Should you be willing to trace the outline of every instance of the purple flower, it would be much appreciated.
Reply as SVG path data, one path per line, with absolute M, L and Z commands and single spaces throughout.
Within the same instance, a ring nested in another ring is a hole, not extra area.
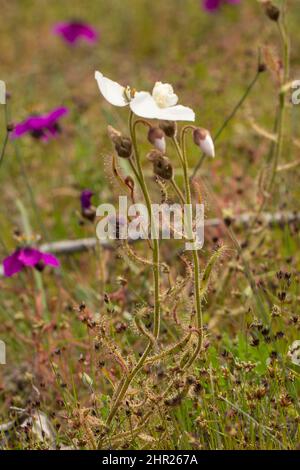
M 204 9 L 207 11 L 212 12 L 217 10 L 224 4 L 236 4 L 240 3 L 240 0 L 202 0 L 202 4 Z
M 81 206 L 81 213 L 84 218 L 94 222 L 96 214 L 96 209 L 92 206 L 91 199 L 94 194 L 91 190 L 87 189 L 86 189 L 81 192 L 80 198 Z
M 22 136 L 27 133 L 31 134 L 34 138 L 46 141 L 56 136 L 60 131 L 60 127 L 58 121 L 59 119 L 68 113 L 68 109 L 64 107 L 60 107 L 55 109 L 49 113 L 44 115 L 39 115 L 31 116 L 22 122 L 16 125 L 12 133 L 12 138 L 18 138 Z
M 55 267 L 59 267 L 60 264 L 58 259 L 53 255 L 48 253 L 44 253 L 36 249 L 28 247 L 24 247 L 18 249 L 11 255 L 4 259 L 3 263 L 4 273 L 5 277 L 10 277 L 19 272 L 25 267 L 35 267 L 41 270 L 45 265 L 49 265 Z
M 68 44 L 73 45 L 78 41 L 82 39 L 90 43 L 96 42 L 98 38 L 98 34 L 96 30 L 88 24 L 78 21 L 71 21 L 69 22 L 65 22 L 57 24 L 54 29 L 54 33 L 60 35 Z
M 94 194 L 91 190 L 87 189 L 86 189 L 81 192 L 81 194 L 80 199 L 82 211 L 90 209 L 92 204 L 91 203 L 91 199 Z

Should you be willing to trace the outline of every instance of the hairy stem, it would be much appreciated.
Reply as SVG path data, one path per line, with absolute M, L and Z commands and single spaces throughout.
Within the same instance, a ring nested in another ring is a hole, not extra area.
M 153 337 L 157 340 L 159 336 L 160 328 L 160 300 L 159 289 L 160 285 L 159 272 L 159 243 L 157 231 L 154 220 L 150 196 L 146 185 L 139 154 L 137 146 L 135 127 L 133 120 L 133 115 L 131 112 L 129 123 L 131 137 L 133 145 L 136 167 L 131 165 L 139 182 L 146 204 L 149 217 L 153 242 L 153 264 L 154 292 L 154 310 L 153 333 Z M 120 405 L 133 379 L 143 366 L 153 347 L 153 342 L 149 341 L 143 354 L 136 365 L 121 384 L 121 385 L 117 392 L 116 397 L 109 414 L 106 424 L 110 425 L 119 408 Z
M 195 352 L 194 359 L 197 357 L 202 347 L 203 341 L 203 325 L 202 310 L 200 290 L 200 268 L 199 264 L 198 251 L 197 249 L 193 249 L 192 251 L 194 274 L 195 307 L 196 311 L 196 315 L 197 327 L 200 332 L 199 338 L 198 345 Z M 182 149 L 180 146 L 176 138 L 177 137 L 173 137 L 173 141 L 180 160 L 181 161 L 184 175 L 185 192 L 186 196 L 186 202 L 191 210 L 192 204 L 192 200 L 191 195 L 190 184 L 188 174 L 188 163 L 185 148 L 184 134 L 183 132 Z M 188 209 L 188 237 L 192 232 L 192 211 Z

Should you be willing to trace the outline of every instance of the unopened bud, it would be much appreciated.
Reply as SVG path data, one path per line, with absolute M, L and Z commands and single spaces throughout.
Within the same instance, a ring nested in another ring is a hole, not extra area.
M 175 122 L 166 120 L 162 120 L 164 121 L 159 121 L 159 125 L 160 129 L 164 132 L 166 136 L 171 138 L 175 136 L 177 132 L 177 127 Z
M 151 144 L 162 153 L 165 153 L 166 149 L 166 146 L 165 135 L 162 129 L 158 127 L 151 127 L 149 130 L 148 135 L 148 139 Z
M 202 151 L 207 155 L 211 157 L 215 157 L 215 153 L 214 144 L 211 136 L 208 130 L 201 128 L 196 128 L 193 133 L 193 135 L 194 143 L 201 148 Z
M 122 134 L 111 126 L 108 126 L 107 131 L 108 131 L 108 135 L 111 140 L 113 143 L 116 151 L 119 157 L 124 158 L 130 158 L 130 157 L 132 153 L 132 143 L 130 138 L 122 136 Z
M 165 156 L 160 152 L 156 150 L 152 150 L 148 155 L 148 159 L 152 161 L 153 165 L 153 171 L 155 175 L 160 177 L 161 178 L 166 180 L 170 180 L 172 178 L 173 174 L 173 168 L 168 157 Z
M 277 22 L 278 22 L 280 15 L 280 11 L 278 7 L 274 5 L 271 1 L 267 0 L 264 4 L 266 14 L 270 20 Z

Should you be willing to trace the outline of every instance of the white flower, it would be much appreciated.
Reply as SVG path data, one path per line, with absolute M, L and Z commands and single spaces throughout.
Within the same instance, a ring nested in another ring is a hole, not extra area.
M 202 151 L 207 155 L 213 158 L 215 157 L 215 152 L 213 140 L 208 130 L 201 128 L 196 128 L 193 133 L 194 143 L 201 148 Z
M 195 114 L 193 110 L 187 107 L 181 105 L 177 105 L 178 97 L 173 91 L 173 87 L 168 84 L 164 84 L 160 82 L 156 82 L 152 94 L 143 91 L 139 92 L 135 92 L 128 87 L 126 88 L 111 80 L 105 77 L 99 72 L 95 72 L 95 77 L 99 87 L 100 91 L 106 100 L 113 105 L 123 107 L 129 105 L 133 113 L 143 118 L 176 121 L 195 121 Z
M 169 84 L 164 84 L 161 82 L 156 82 L 152 92 L 152 96 L 154 99 L 157 105 L 161 108 L 165 108 L 176 105 L 178 101 L 178 97 L 174 92 L 173 87 Z
M 289 348 L 288 355 L 291 360 L 292 363 L 296 365 L 300 366 L 300 340 L 295 340 Z
M 195 114 L 193 110 L 187 107 L 180 105 L 168 105 L 162 108 L 162 104 L 170 103 L 170 101 L 174 102 L 174 97 L 178 97 L 173 94 L 162 94 L 161 92 L 157 93 L 155 86 L 153 91 L 156 91 L 156 96 L 147 92 L 139 92 L 135 93 L 134 98 L 130 102 L 130 108 L 135 114 L 141 117 L 152 119 L 175 121 L 195 121 Z

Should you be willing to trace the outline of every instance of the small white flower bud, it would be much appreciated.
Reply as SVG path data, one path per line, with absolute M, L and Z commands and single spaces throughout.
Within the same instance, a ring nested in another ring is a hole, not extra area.
M 196 128 L 193 133 L 193 135 L 194 143 L 201 148 L 202 151 L 207 155 L 214 158 L 215 157 L 215 153 L 214 144 L 211 136 L 209 131 L 205 129 L 201 128 Z
M 149 130 L 148 135 L 148 139 L 151 144 L 158 150 L 164 154 L 166 150 L 166 146 L 165 135 L 163 131 L 163 130 L 158 127 L 151 127 Z

